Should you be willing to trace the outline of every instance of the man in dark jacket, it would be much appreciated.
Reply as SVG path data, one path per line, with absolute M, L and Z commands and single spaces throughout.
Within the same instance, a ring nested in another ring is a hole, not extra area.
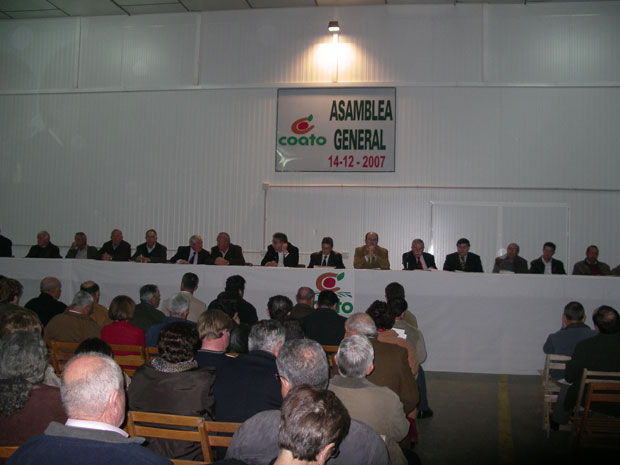
M 344 337 L 346 318 L 337 314 L 337 308 L 339 301 L 338 297 L 333 291 L 325 290 L 319 294 L 317 302 L 317 309 L 311 313 L 302 320 L 302 327 L 307 338 L 312 339 L 318 342 L 322 345 L 339 345 Z
M 555 253 L 556 245 L 552 242 L 546 242 L 543 247 L 543 252 L 541 257 L 530 262 L 530 273 L 535 274 L 566 274 L 563 263 L 559 260 L 552 258 Z
M 43 326 L 44 326 L 55 316 L 64 312 L 67 306 L 63 302 L 59 301 L 62 289 L 60 281 L 54 277 L 45 277 L 40 283 L 40 295 L 37 297 L 32 299 L 25 304 L 25 307 L 35 312 L 38 316 Z
M 46 231 L 42 231 L 37 234 L 37 245 L 32 246 L 29 251 L 25 258 L 62 258 L 59 251 L 59 248 L 55 245 L 51 243 L 49 233 Z

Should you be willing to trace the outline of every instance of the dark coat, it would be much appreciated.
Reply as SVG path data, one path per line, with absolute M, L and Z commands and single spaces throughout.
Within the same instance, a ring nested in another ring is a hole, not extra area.
M 516 274 L 523 274 L 528 273 L 528 265 L 527 260 L 519 256 L 516 256 L 513 261 L 513 269 L 512 271 Z M 493 273 L 499 273 L 502 269 L 502 264 L 508 261 L 508 257 L 507 259 L 504 255 L 503 257 L 496 257 L 493 270 Z
M 245 265 L 245 261 L 241 247 L 237 245 L 231 243 L 225 255 L 223 257 L 222 253 L 217 246 L 211 247 L 211 257 L 214 262 L 216 258 L 221 257 L 229 261 L 229 265 L 236 266 L 241 266 Z
M 476 254 L 469 252 L 466 260 L 464 272 L 478 272 L 483 273 L 483 268 L 481 262 L 480 257 Z M 460 258 L 458 252 L 454 252 L 454 253 L 447 255 L 444 263 L 443 270 L 446 271 L 461 271 Z
M 46 293 L 42 293 L 37 297 L 32 299 L 25 304 L 25 307 L 35 312 L 39 318 L 43 326 L 46 326 L 49 321 L 55 316 L 64 312 L 67 306 L 62 302 L 54 299 L 53 297 Z
M 403 270 L 417 270 L 417 260 L 415 256 L 412 251 L 410 251 L 403 254 L 402 256 Z M 434 255 L 424 252 L 422 253 L 423 257 L 426 264 L 428 268 L 432 268 L 437 269 L 435 262 Z
M 332 250 L 328 257 L 327 266 L 334 267 L 337 269 L 344 269 L 345 267 L 343 263 L 342 255 Z M 316 266 L 322 266 L 323 255 L 321 251 L 311 254 L 309 263 L 307 268 L 312 268 Z
M 179 260 L 189 261 L 191 246 L 179 246 L 175 255 L 169 260 L 171 263 L 175 263 Z M 213 259 L 209 253 L 203 248 L 198 254 L 197 264 L 213 264 Z
M 530 262 L 530 267 L 529 272 L 533 274 L 544 274 L 545 269 L 545 265 L 541 257 Z M 564 275 L 566 274 L 563 263 L 559 260 L 557 260 L 552 258 L 552 274 L 559 274 Z
M 153 250 L 149 254 L 146 242 L 137 246 L 135 253 L 131 256 L 131 260 L 135 261 L 138 256 L 142 255 L 142 256 L 150 259 L 152 263 L 163 263 L 167 262 L 167 248 L 158 242 L 156 244 Z
M 0 235 L 0 257 L 11 257 L 13 256 L 12 249 L 12 241 L 4 236 Z
M 284 267 L 297 267 L 299 260 L 299 253 L 298 248 L 293 245 L 289 242 L 287 247 L 288 255 L 284 259 Z M 265 266 L 266 263 L 273 261 L 277 263 L 279 258 L 278 254 L 275 250 L 272 245 L 269 245 L 266 253 L 264 257 L 261 262 L 261 266 Z
M 159 324 L 163 322 L 165 317 L 164 313 L 155 308 L 150 302 L 141 301 L 140 303 L 135 306 L 134 314 L 130 322 L 135 326 L 143 330 L 146 335 L 151 326 Z
M 346 318 L 338 314 L 336 311 L 329 308 L 318 308 L 302 320 L 302 325 L 306 338 L 315 340 L 322 345 L 339 345 L 344 337 L 345 331 L 345 326 Z
M 87 259 L 93 259 L 93 260 L 98 258 L 98 254 L 97 250 L 95 246 L 86 246 L 87 250 Z M 70 248 L 67 252 L 65 258 L 72 259 L 76 257 L 77 253 L 77 249 Z
M 104 253 L 106 253 L 112 256 L 112 261 L 129 261 L 131 254 L 131 247 L 129 243 L 124 240 L 120 242 L 115 251 L 111 240 L 103 244 L 102 248 L 97 252 L 99 261 L 101 260 Z
M 62 258 L 59 251 L 58 247 L 50 242 L 47 247 L 43 248 L 37 245 L 32 246 L 29 251 L 25 258 Z

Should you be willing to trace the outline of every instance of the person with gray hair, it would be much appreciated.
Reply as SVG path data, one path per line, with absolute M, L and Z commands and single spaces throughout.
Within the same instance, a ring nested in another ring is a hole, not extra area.
M 62 258 L 59 251 L 59 248 L 55 245 L 51 243 L 49 233 L 46 231 L 40 231 L 37 235 L 37 244 L 31 247 L 28 253 L 25 258 Z
M 291 319 L 301 321 L 307 316 L 314 311 L 314 305 L 315 293 L 313 289 L 309 287 L 303 286 L 299 288 L 295 297 L 297 303 L 292 307 L 291 312 Z
M 203 239 L 198 235 L 192 235 L 189 240 L 189 246 L 179 246 L 176 253 L 169 261 L 170 263 L 183 264 L 192 264 L 196 265 L 203 264 L 213 264 L 214 259 L 211 256 L 207 250 L 203 249 Z
M 40 295 L 28 301 L 25 305 L 25 307 L 35 312 L 39 318 L 43 326 L 46 326 L 49 321 L 55 316 L 64 312 L 67 306 L 59 300 L 62 290 L 62 286 L 59 280 L 51 275 L 42 279 L 40 283 Z
M 0 446 L 15 446 L 21 444 L 34 435 L 41 434 L 51 421 L 66 422 L 66 416 L 62 406 L 59 388 L 43 384 L 48 358 L 47 348 L 40 335 L 23 331 L 17 331 L 0 340 L 0 379 L 4 380 L 0 384 Z
M 43 337 L 65 342 L 81 342 L 85 339 L 92 337 L 100 337 L 101 329 L 97 324 L 90 316 L 92 312 L 94 301 L 91 295 L 85 291 L 78 291 L 75 295 L 71 306 L 62 313 L 53 317 L 45 327 Z
M 285 330 L 280 322 L 273 320 L 262 320 L 255 324 L 250 331 L 248 343 L 249 351 L 219 369 L 217 375 L 217 382 L 215 386 L 216 410 L 216 417 L 219 421 L 242 422 L 259 412 L 271 409 L 279 409 L 282 402 L 282 396 L 280 390 L 280 383 L 277 376 L 276 358 L 285 339 Z
M 97 247 L 87 245 L 87 237 L 85 233 L 81 232 L 77 232 L 74 237 L 74 241 L 69 249 L 66 254 L 65 258 L 72 259 L 97 259 Z
M 318 342 L 308 339 L 285 341 L 278 354 L 277 361 L 282 394 L 286 399 L 291 389 L 305 385 L 325 391 L 329 382 L 329 366 L 325 352 Z M 278 433 L 280 421 L 280 410 L 269 410 L 258 413 L 248 420 L 235 432 L 225 458 L 237 459 L 255 465 L 268 465 L 278 453 L 279 448 Z M 351 420 L 349 433 L 340 444 L 340 453 L 329 461 L 329 465 L 387 465 L 389 461 L 386 447 L 380 436 L 368 426 L 356 420 Z
M 186 319 L 195 323 L 197 322 L 200 316 L 207 308 L 205 303 L 194 296 L 195 291 L 198 287 L 199 279 L 195 273 L 190 272 L 183 274 L 180 287 L 180 292 L 189 299 L 189 313 Z M 169 300 L 165 300 L 162 305 L 162 310 L 164 313 L 168 312 Z
M 152 326 L 163 322 L 165 316 L 163 312 L 157 309 L 161 300 L 161 295 L 158 286 L 151 284 L 146 284 L 140 288 L 140 302 L 136 305 L 133 316 L 130 322 L 144 331 L 145 335 Z
M 129 260 L 131 255 L 131 245 L 127 242 L 123 240 L 123 233 L 119 229 L 115 229 L 111 232 L 110 241 L 105 242 L 102 247 L 98 250 L 97 255 L 99 260 L 110 261 L 123 261 L 125 262 Z
M 83 463 L 86 459 L 89 464 L 102 465 L 111 463 L 132 465 L 137 464 L 170 465 L 168 460 L 141 446 L 145 439 L 140 437 L 129 438 L 126 432 L 120 428 L 125 416 L 125 396 L 123 375 L 119 366 L 108 356 L 91 352 L 78 355 L 70 360 L 63 370 L 61 393 L 63 405 L 68 418 L 65 424 L 51 422 L 44 433 L 33 437 L 25 443 L 14 453 L 8 463 L 15 464 L 44 463 L 52 465 L 70 465 Z
M 372 345 L 366 337 L 357 334 L 342 340 L 335 358 L 340 374 L 330 380 L 329 387 L 344 404 L 352 418 L 365 423 L 385 438 L 391 463 L 395 465 L 406 465 L 408 461 L 398 444 L 408 433 L 410 424 L 405 415 L 402 404 L 397 394 L 385 387 L 376 386 L 365 378 L 373 371 L 374 352 Z M 411 454 L 413 461 L 415 456 L 412 451 L 406 451 Z
M 181 321 L 186 322 L 193 326 L 197 326 L 195 322 L 188 320 L 188 316 L 190 308 L 190 300 L 184 292 L 179 292 L 174 294 L 167 300 L 168 304 L 167 309 L 168 316 L 165 316 L 161 322 L 150 327 L 146 333 L 146 343 L 147 347 L 157 347 L 159 335 L 163 327 L 170 323 Z

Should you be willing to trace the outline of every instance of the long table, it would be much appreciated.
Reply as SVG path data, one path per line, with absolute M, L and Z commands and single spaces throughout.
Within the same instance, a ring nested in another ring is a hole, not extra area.
M 63 284 L 61 300 L 68 304 L 82 281 L 93 280 L 101 286 L 101 303 L 106 306 L 117 295 L 126 294 L 138 301 L 140 286 L 150 283 L 159 285 L 163 299 L 178 291 L 182 275 L 190 271 L 196 273 L 201 281 L 194 296 L 208 303 L 222 291 L 228 276 L 239 274 L 247 280 L 245 298 L 256 307 L 260 318 L 266 318 L 266 304 L 269 297 L 278 294 L 288 295 L 292 300 L 299 286 L 309 286 L 316 290 L 329 289 L 335 290 L 341 300 L 339 311 L 344 315 L 365 311 L 374 300 L 384 300 L 384 287 L 393 280 L 404 284 L 410 309 L 415 314 L 426 341 L 428 356 L 424 366 L 427 371 L 516 374 L 535 374 L 544 364 L 542 346 L 548 334 L 560 328 L 563 307 L 571 300 L 580 301 L 586 309 L 590 327 L 592 310 L 603 303 L 620 309 L 620 279 L 612 277 L 477 274 L 440 272 L 310 269 L 299 269 L 104 262 L 85 260 L 0 258 L 0 274 L 17 279 L 24 285 L 21 304 L 38 295 L 39 281 L 46 276 L 56 276 Z

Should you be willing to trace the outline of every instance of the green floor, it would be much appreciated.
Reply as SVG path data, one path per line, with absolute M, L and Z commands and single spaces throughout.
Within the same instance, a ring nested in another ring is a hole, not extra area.
M 542 428 L 542 409 L 540 376 L 513 376 L 427 372 L 427 382 L 430 406 L 435 412 L 433 418 L 418 420 L 419 442 L 415 449 L 424 465 L 471 464 L 555 464 L 580 463 L 613 464 L 620 463 L 620 453 L 615 452 L 611 459 L 609 451 L 588 450 L 579 455 L 572 446 L 571 432 L 553 431 L 548 439 Z

